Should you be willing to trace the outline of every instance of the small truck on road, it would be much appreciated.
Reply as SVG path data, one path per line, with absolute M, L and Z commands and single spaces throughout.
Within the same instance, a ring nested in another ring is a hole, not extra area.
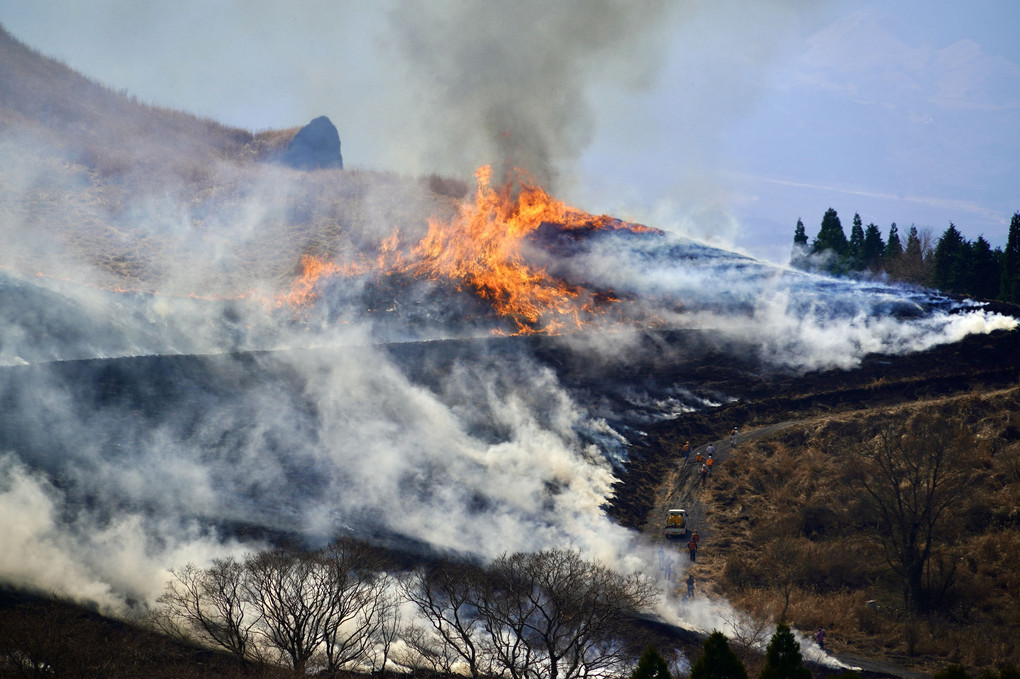
M 689 534 L 690 529 L 686 512 L 684 509 L 669 509 L 664 533 L 667 539 L 674 538 L 684 538 Z

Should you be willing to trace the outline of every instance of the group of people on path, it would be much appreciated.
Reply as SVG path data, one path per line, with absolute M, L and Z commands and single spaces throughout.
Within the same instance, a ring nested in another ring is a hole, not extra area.
M 706 483 L 708 478 L 711 477 L 715 462 L 714 456 L 715 448 L 713 444 L 709 443 L 703 455 L 700 451 L 695 454 L 695 462 L 698 467 L 700 479 L 703 486 Z M 689 464 L 692 448 L 689 439 L 682 448 L 682 452 L 685 462 L 685 466 Z M 736 448 L 739 435 L 739 430 L 735 426 L 730 433 L 730 444 L 732 448 Z
M 711 476 L 715 461 L 715 446 L 710 442 L 703 452 L 699 451 L 695 453 L 695 462 L 698 466 L 702 485 L 706 482 L 707 477 Z M 660 569 L 668 581 L 672 579 L 672 557 L 660 547 L 659 552 Z M 690 562 L 696 562 L 699 545 L 699 533 L 694 530 L 687 545 Z M 686 579 L 687 591 L 684 599 L 692 599 L 694 595 L 695 579 L 693 574 L 689 573 Z M 689 440 L 683 444 L 682 452 L 685 462 L 685 466 L 690 463 L 690 459 L 693 449 Z M 739 433 L 738 428 L 734 427 L 730 433 L 730 447 L 736 447 Z

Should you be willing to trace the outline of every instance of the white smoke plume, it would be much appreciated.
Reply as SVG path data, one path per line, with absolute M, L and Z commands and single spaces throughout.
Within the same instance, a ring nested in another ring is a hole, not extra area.
M 652 549 L 606 516 L 615 474 L 636 431 L 615 428 L 619 414 L 592 394 L 575 391 L 522 341 L 511 348 L 480 341 L 459 355 L 440 339 L 471 337 L 492 323 L 460 296 L 431 282 L 415 281 L 366 312 L 365 297 L 376 293 L 365 279 L 337 278 L 303 317 L 263 302 L 293 280 L 299 255 L 316 248 L 340 259 L 369 252 L 396 229 L 411 243 L 424 231 L 427 216 L 453 208 L 410 180 L 351 172 L 302 173 L 270 165 L 241 170 L 225 162 L 202 167 L 211 198 L 177 177 L 160 184 L 161 191 L 112 198 L 92 185 L 88 167 L 35 137 L 5 133 L 0 139 L 5 205 L 25 205 L 53 192 L 63 196 L 64 212 L 40 215 L 30 209 L 0 211 L 6 269 L 0 270 L 0 431 L 0 537 L 0 579 L 72 596 L 118 612 L 154 601 L 171 567 L 259 547 L 282 532 L 318 545 L 338 530 L 390 542 L 491 558 L 514 550 L 571 547 L 625 570 L 654 569 Z M 531 4 L 487 4 L 401 5 L 392 18 L 428 105 L 413 128 L 431 131 L 406 152 L 461 171 L 488 161 L 522 166 L 549 181 L 581 154 L 589 139 L 593 103 L 587 86 L 604 75 L 637 87 L 653 75 L 667 4 L 542 3 L 543 22 L 535 23 Z M 844 282 L 797 273 L 671 236 L 596 240 L 567 255 L 537 242 L 529 254 L 566 280 L 627 294 L 623 303 L 665 327 L 700 329 L 745 343 L 766 366 L 799 370 L 853 366 L 871 351 L 914 351 L 971 333 L 1016 327 L 1015 321 L 947 302 L 922 291 Z M 557 343 L 582 367 L 642 348 L 644 327 L 637 331 L 568 337 Z M 664 393 L 637 394 L 642 410 L 705 408 L 725 400 L 696 393 L 696 385 L 675 384 Z M 325 185 L 359 206 L 351 213 L 315 212 L 314 198 Z M 124 278 L 147 283 L 130 292 L 113 292 L 112 260 Z M 75 259 L 83 235 L 98 233 L 101 246 Z M 708 611 L 690 619 L 709 628 L 724 612 Z M 152 157 L 167 150 L 154 142 L 135 149 Z M 611 56 L 622 51 L 643 56 L 620 66 Z M 34 277 L 41 261 L 62 279 Z M 465 24 L 476 28 L 474 40 L 456 40 Z M 311 211 L 309 220 L 288 220 L 288 213 Z M 310 222 L 331 238 L 301 231 Z

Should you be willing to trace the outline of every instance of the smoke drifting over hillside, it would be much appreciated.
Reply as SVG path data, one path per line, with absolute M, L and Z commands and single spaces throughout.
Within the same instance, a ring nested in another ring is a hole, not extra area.
M 646 376 L 665 360 L 680 375 L 685 355 L 662 338 L 665 330 L 682 331 L 763 371 L 850 367 L 871 351 L 910 352 L 976 332 L 1015 327 L 1015 321 L 919 291 L 838 281 L 789 271 L 653 229 L 555 206 L 557 216 L 508 223 L 527 209 L 487 202 L 538 195 L 519 185 L 503 194 L 499 182 L 462 201 L 429 189 L 427 182 L 367 172 L 297 172 L 246 158 L 214 129 L 205 155 L 180 150 L 169 122 L 166 138 L 130 137 L 130 155 L 101 134 L 85 148 L 43 143 L 41 131 L 5 129 L 0 137 L 5 252 L 0 277 L 0 522 L 0 579 L 89 600 L 115 611 L 153 601 L 165 583 L 167 568 L 260 546 L 280 534 L 317 546 L 341 531 L 400 546 L 493 557 L 511 551 L 570 546 L 629 571 L 647 566 L 640 538 L 606 517 L 614 480 L 647 419 L 720 403 L 730 397 L 681 378 L 650 386 Z M 404 46 L 420 66 L 440 73 L 432 94 L 451 103 L 436 145 L 447 151 L 453 130 L 468 135 L 456 164 L 475 164 L 477 150 L 548 180 L 585 145 L 588 122 L 583 84 L 606 67 L 609 52 L 655 42 L 660 6 L 586 2 L 568 14 L 555 4 L 536 27 L 528 13 L 491 15 L 488 5 L 419 6 L 394 19 L 406 27 Z M 472 24 L 480 39 L 444 53 L 449 34 Z M 645 77 L 652 63 L 629 61 L 625 79 Z M 493 339 L 493 333 L 549 332 L 552 337 Z M 496 285 L 482 275 L 490 269 L 521 285 Z M 452 250 L 477 236 L 482 239 L 454 258 Z M 505 32 L 504 21 L 536 30 Z M 649 344 L 660 354 L 644 363 Z
M 478 305 L 465 291 L 404 277 L 387 305 L 366 306 L 372 277 L 328 277 L 318 281 L 316 301 L 299 313 L 246 301 L 199 300 L 109 291 L 5 273 L 3 277 L 3 461 L 0 485 L 5 545 L 4 578 L 117 606 L 126 599 L 151 600 L 162 586 L 165 567 L 258 545 L 274 531 L 293 533 L 316 545 L 339 530 L 397 544 L 492 557 L 507 551 L 571 545 L 622 567 L 638 567 L 641 558 L 635 535 L 611 523 L 601 507 L 611 499 L 615 465 L 626 464 L 628 444 L 640 435 L 640 417 L 608 408 L 596 392 L 569 388 L 551 365 L 518 339 L 435 342 L 498 326 L 498 317 L 476 315 Z M 768 370 L 850 367 L 871 351 L 909 352 L 978 332 L 1015 327 L 1015 321 L 917 291 L 835 280 L 791 272 L 666 234 L 597 234 L 558 241 L 535 238 L 526 249 L 530 257 L 570 283 L 617 292 L 609 313 L 623 313 L 630 325 L 578 331 L 547 342 L 609 377 L 623 355 L 632 361 L 650 324 L 692 330 Z M 664 393 L 634 392 L 629 405 L 648 417 L 658 409 L 711 408 L 699 384 L 679 381 Z M 416 331 L 398 300 L 427 299 L 431 322 Z M 401 328 L 413 342 L 379 343 L 380 336 L 391 341 Z

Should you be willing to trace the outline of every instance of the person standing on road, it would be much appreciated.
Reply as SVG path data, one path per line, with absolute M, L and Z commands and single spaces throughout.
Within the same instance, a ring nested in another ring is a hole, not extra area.
M 739 428 L 735 427 L 732 429 L 730 441 L 731 443 L 731 447 L 737 447 L 738 429 Z
M 695 578 L 691 573 L 686 580 L 687 588 L 687 594 L 690 599 L 693 599 L 694 595 Z
M 690 443 L 688 440 L 684 445 L 682 450 L 685 460 L 685 467 L 689 461 L 691 449 Z
M 815 636 L 816 636 L 816 640 L 818 645 L 821 650 L 824 650 L 824 643 L 825 631 L 823 627 L 819 626 Z
M 697 543 L 693 539 L 688 542 L 689 556 L 691 562 L 696 561 Z
M 714 460 L 710 453 L 705 463 L 708 470 L 708 475 L 712 474 L 714 464 Z
M 708 473 L 708 467 L 704 464 L 702 464 L 700 470 L 700 478 L 703 486 L 705 484 Z
M 709 444 L 706 451 L 707 455 L 710 457 L 714 454 L 715 450 L 714 445 L 710 444 Z
M 667 582 L 672 582 L 672 573 L 673 557 L 671 553 L 665 555 L 663 569 L 665 578 Z

